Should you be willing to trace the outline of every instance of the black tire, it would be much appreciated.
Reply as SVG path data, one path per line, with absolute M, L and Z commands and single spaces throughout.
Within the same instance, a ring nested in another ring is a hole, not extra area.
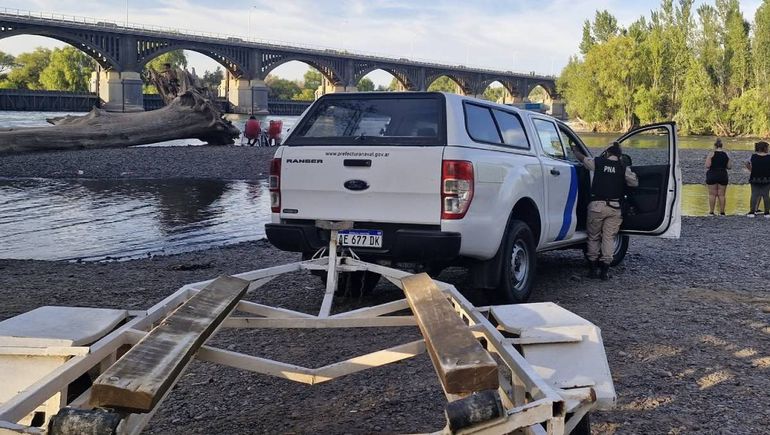
M 339 275 L 336 296 L 343 297 L 357 298 L 371 294 L 374 289 L 377 285 L 380 279 L 380 275 L 376 273 L 365 271 L 358 271 L 354 272 L 341 272 Z
M 359 271 L 355 272 L 340 272 L 338 275 L 337 289 L 335 294 L 339 297 L 359 297 L 367 295 L 371 293 L 378 283 L 380 279 L 380 275 L 372 272 L 364 271 Z M 319 277 L 325 287 L 327 280 L 327 271 L 313 270 L 311 274 Z M 302 254 L 302 261 L 312 259 L 313 253 L 307 252 Z
M 508 226 L 502 247 L 502 262 L 501 274 L 496 291 L 496 300 L 503 303 L 522 303 L 527 301 L 531 293 L 536 271 L 536 246 L 533 233 L 526 223 L 513 219 Z
M 618 234 L 616 237 L 616 241 L 613 256 L 613 260 L 610 265 L 614 267 L 622 263 L 627 253 L 630 242 L 630 237 L 627 235 Z M 588 261 L 587 254 L 587 247 L 584 246 L 584 255 Z
M 571 433 L 571 435 L 591 435 L 591 430 L 590 419 L 589 417 L 590 413 L 586 413 L 581 420 L 580 420 Z

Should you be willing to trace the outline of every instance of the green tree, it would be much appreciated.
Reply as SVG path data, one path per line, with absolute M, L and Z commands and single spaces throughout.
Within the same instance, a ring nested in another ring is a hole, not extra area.
M 51 54 L 51 50 L 46 48 L 38 47 L 32 52 L 19 54 L 16 58 L 14 67 L 8 73 L 2 85 L 6 88 L 40 90 L 45 88 L 40 81 L 40 74 L 50 62 Z
M 501 102 L 504 97 L 506 92 L 504 87 L 500 86 L 493 87 L 489 86 L 484 91 L 481 98 L 485 99 L 489 101 L 496 102 L 500 101 Z
M 0 77 L 4 77 L 12 68 L 16 66 L 16 62 L 14 56 L 0 51 Z
M 291 100 L 301 92 L 300 86 L 296 82 L 285 79 L 283 79 L 273 75 L 268 75 L 265 80 L 265 82 L 269 89 L 268 94 L 269 98 L 281 100 Z
M 586 20 L 583 26 L 581 43 L 580 43 L 579 47 L 581 54 L 585 55 L 594 46 L 596 42 L 592 34 L 591 29 L 591 24 L 590 20 Z
M 315 90 L 304 88 L 306 89 L 301 89 L 300 93 L 297 94 L 292 97 L 292 100 L 303 101 L 311 101 L 315 100 Z
M 441 76 L 432 82 L 428 87 L 428 91 L 441 92 L 455 93 L 459 93 L 459 86 L 454 80 L 447 76 Z
M 368 78 L 364 77 L 358 82 L 357 87 L 358 91 L 365 92 L 370 92 L 375 90 L 375 86 L 373 82 Z
M 304 80 L 302 85 L 303 89 L 308 89 L 314 92 L 321 86 L 322 80 L 322 76 L 320 72 L 313 68 L 309 68 L 303 77 Z
M 756 84 L 766 90 L 770 84 L 770 1 L 766 0 L 757 9 L 754 22 L 753 33 L 752 55 L 755 79 Z
M 693 58 L 685 74 L 683 98 L 681 107 L 675 118 L 682 133 L 687 134 L 710 134 L 717 123 L 717 116 L 718 104 L 715 89 L 708 72 L 702 62 Z
M 527 97 L 528 100 L 534 103 L 544 103 L 550 98 L 548 94 L 544 88 L 540 86 L 536 86 L 530 93 Z
M 217 68 L 213 71 L 205 71 L 201 80 L 201 84 L 205 87 L 213 90 L 217 90 L 220 86 L 224 78 L 224 73 L 221 67 L 217 66 Z
M 557 82 L 558 88 L 566 100 L 568 112 L 598 128 L 607 129 L 625 129 L 632 125 L 676 118 L 683 132 L 702 134 L 770 136 L 770 0 L 763 0 L 754 18 L 753 30 L 744 17 L 738 0 L 715 0 L 711 3 L 700 4 L 694 14 L 694 0 L 662 0 L 659 8 L 634 22 L 626 29 L 619 27 L 615 18 L 606 11 L 597 11 L 593 20 L 584 24 L 580 52 L 583 56 L 571 58 Z
M 618 35 L 620 31 L 616 18 L 606 10 L 601 11 L 596 11 L 595 17 L 592 28 L 594 40 L 599 44 L 607 42 L 612 38 Z
M 170 64 L 172 68 L 187 68 L 188 62 L 187 57 L 183 50 L 174 50 L 162 54 L 149 61 L 145 66 L 145 70 L 151 67 L 157 71 L 163 70 L 166 63 Z
M 67 46 L 61 49 L 55 48 L 50 55 L 50 63 L 40 72 L 40 83 L 45 90 L 59 90 L 75 92 L 87 92 L 89 89 L 89 85 L 91 74 L 94 70 L 96 64 L 94 60 L 81 51 L 71 46 Z

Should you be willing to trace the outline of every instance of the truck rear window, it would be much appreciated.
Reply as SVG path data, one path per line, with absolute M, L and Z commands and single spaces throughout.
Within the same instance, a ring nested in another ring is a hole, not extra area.
M 445 144 L 445 102 L 442 94 L 383 94 L 368 95 L 354 94 L 347 95 L 343 94 L 325 96 L 315 103 L 286 141 L 286 145 L 327 145 L 331 144 L 350 145 L 407 145 L 424 146 Z

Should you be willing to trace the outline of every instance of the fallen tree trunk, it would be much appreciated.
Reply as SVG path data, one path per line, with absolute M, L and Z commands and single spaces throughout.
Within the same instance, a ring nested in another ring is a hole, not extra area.
M 231 122 L 224 119 L 215 104 L 201 95 L 198 91 L 192 89 L 178 96 L 166 106 L 154 111 L 130 113 L 112 113 L 95 108 L 86 116 L 67 116 L 48 120 L 53 126 L 47 127 L 8 129 L 0 131 L 0 154 L 40 151 L 78 149 L 115 148 L 154 143 L 179 139 L 198 139 L 213 145 L 231 144 L 240 136 L 240 132 Z

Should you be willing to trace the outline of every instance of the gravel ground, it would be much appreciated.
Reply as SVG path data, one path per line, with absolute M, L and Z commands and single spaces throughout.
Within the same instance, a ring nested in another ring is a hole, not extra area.
M 571 250 L 541 255 L 533 301 L 554 301 L 601 326 L 618 396 L 618 408 L 592 417 L 596 433 L 769 433 L 770 409 L 765 404 L 770 386 L 770 292 L 767 285 L 770 262 L 765 254 L 770 219 L 724 218 L 685 218 L 680 241 L 634 238 L 628 256 L 609 283 L 584 279 L 582 254 Z M 312 387 L 195 361 L 147 428 L 148 433 L 350 433 L 431 431 L 443 426 L 443 397 L 428 358 L 423 356 Z M 136 309 L 148 307 L 188 282 L 295 261 L 298 256 L 277 251 L 264 240 L 191 253 L 122 262 L 80 264 L 59 262 L 0 260 L 0 320 L 45 305 L 76 305 Z M 230 147 L 133 148 L 129 149 L 56 152 L 10 156 L 0 158 L 0 177 L 99 178 L 198 178 L 251 179 L 264 178 L 273 149 Z M 237 338 L 226 330 L 213 339 L 214 345 L 314 367 L 420 337 L 416 327 L 392 330 L 288 331 L 243 331 Z M 323 296 L 318 279 L 304 273 L 276 279 L 251 299 L 306 312 L 316 311 Z M 705 150 L 681 150 L 684 183 L 703 183 Z M 370 300 L 337 300 L 338 310 L 399 299 L 400 291 L 382 283 Z M 479 305 L 488 303 L 487 296 L 467 287 L 461 269 L 449 269 L 439 278 L 455 284 Z M 730 181 L 745 184 L 748 175 L 736 163 Z M 732 152 L 736 162 L 747 159 L 749 152 Z
M 533 301 L 553 301 L 600 325 L 618 396 L 617 409 L 593 415 L 595 433 L 623 434 L 694 433 L 754 434 L 769 433 L 770 409 L 766 405 L 770 382 L 770 292 L 767 285 L 770 262 L 765 254 L 770 219 L 724 218 L 685 218 L 682 238 L 674 241 L 651 238 L 633 238 L 628 257 L 608 283 L 585 279 L 582 255 L 574 250 L 541 255 Z M 147 433 L 352 433 L 428 431 L 443 426 L 443 399 L 427 356 L 423 356 L 312 387 L 195 361 L 147 428 Z M 296 255 L 281 253 L 262 241 L 172 256 L 102 264 L 0 260 L 0 320 L 46 304 L 137 308 L 148 307 L 185 283 L 296 260 Z M 215 345 L 315 367 L 388 345 L 409 341 L 419 336 L 415 327 L 395 330 L 325 331 L 290 330 L 279 332 L 246 331 L 237 339 L 225 330 L 214 339 Z M 317 277 L 300 274 L 275 280 L 251 299 L 312 313 L 323 297 Z M 387 301 L 400 297 L 394 287 L 381 283 L 371 300 L 337 300 L 338 310 Z M 486 303 L 486 296 L 467 288 L 461 269 L 448 269 L 439 278 L 456 284 L 478 304 Z
M 89 178 L 211 178 L 247 180 L 265 178 L 269 170 L 269 159 L 275 152 L 275 148 L 263 148 L 232 146 L 191 146 L 187 147 L 147 147 L 119 149 L 62 151 L 4 156 L 0 160 L 0 177 Z M 680 150 L 680 155 L 684 184 L 701 184 L 705 182 L 704 163 L 708 150 Z M 748 182 L 748 173 L 741 164 L 750 157 L 751 152 L 735 151 L 730 153 L 734 160 L 733 168 L 730 172 L 731 183 L 744 184 Z

